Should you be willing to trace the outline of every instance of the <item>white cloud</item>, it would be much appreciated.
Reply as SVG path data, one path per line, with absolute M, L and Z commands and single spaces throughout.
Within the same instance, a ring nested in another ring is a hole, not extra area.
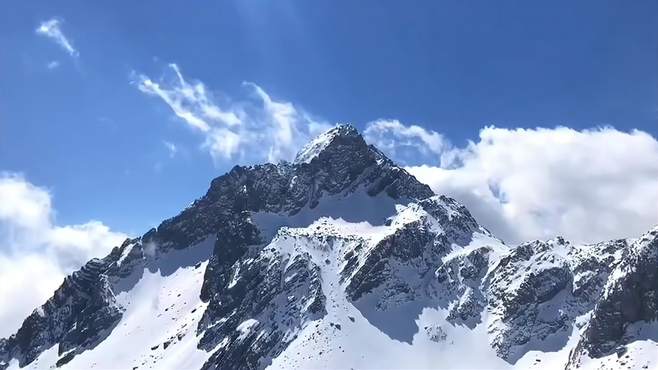
M 45 189 L 35 186 L 17 174 L 0 173 L 0 282 L 13 282 L 9 284 L 0 284 L 0 302 L 10 303 L 0 305 L 0 337 L 4 337 L 13 333 L 20 325 L 23 319 L 36 307 L 45 302 L 62 282 L 63 277 L 92 258 L 106 255 L 114 246 L 118 245 L 126 238 L 125 234 L 114 232 L 99 221 L 90 221 L 84 224 L 59 226 L 55 224 L 51 194 Z M 25 294 L 24 290 L 29 285 L 31 294 Z
M 26 317 L 37 307 L 46 301 L 63 281 L 65 275 L 56 262 L 49 259 L 40 254 L 28 253 L 21 255 L 14 255 L 10 256 L 0 253 L 0 278 L 3 283 L 0 286 L 0 299 L 3 303 L 0 307 L 0 338 L 7 337 L 16 332 Z M 29 295 L 24 291 L 29 287 Z
M 137 86 L 139 90 L 149 95 L 156 96 L 162 99 L 173 111 L 175 115 L 194 128 L 202 132 L 209 132 L 214 122 L 219 125 L 232 126 L 240 124 L 239 112 L 229 111 L 225 111 L 210 101 L 213 98 L 209 96 L 203 83 L 197 82 L 190 84 L 185 80 L 176 64 L 169 64 L 171 70 L 175 74 L 175 78 L 169 81 L 162 81 L 162 84 L 154 81 L 144 75 L 137 76 Z
M 165 140 L 164 139 L 163 144 L 167 150 L 170 158 L 174 158 L 178 152 L 178 148 L 175 144 Z
M 216 162 L 220 162 L 226 159 L 231 159 L 239 153 L 243 156 L 245 155 L 239 152 L 243 141 L 248 143 L 254 141 L 255 141 L 252 134 L 247 137 L 249 133 L 242 133 L 242 135 L 226 128 L 220 127 L 214 129 L 207 134 L 203 147 L 208 150 L 211 155 Z M 263 153 L 258 150 L 259 155 Z
M 201 81 L 187 81 L 176 64 L 169 64 L 170 75 L 156 81 L 143 74 L 135 75 L 134 82 L 140 91 L 148 95 L 158 97 L 171 108 L 175 115 L 194 130 L 204 135 L 203 148 L 207 150 L 215 161 L 236 160 L 243 162 L 249 162 L 291 160 L 299 147 L 311 138 L 329 127 L 326 123 L 317 120 L 291 103 L 275 100 L 258 85 L 247 82 L 243 84 L 252 94 L 241 100 L 221 99 L 210 92 Z
M 60 62 L 56 60 L 54 60 L 46 64 L 47 69 L 52 70 L 58 68 L 60 66 Z
M 438 193 L 450 195 L 463 202 L 480 222 L 495 234 L 512 243 L 534 239 L 543 239 L 561 235 L 578 242 L 593 242 L 616 238 L 633 237 L 641 234 L 658 223 L 658 141 L 646 132 L 636 131 L 628 133 L 609 128 L 579 131 L 563 127 L 552 129 L 509 129 L 488 127 L 481 130 L 479 141 L 459 150 L 453 151 L 453 161 L 439 166 L 426 165 L 407 168 L 420 180 L 428 184 Z
M 364 132 L 364 137 L 367 141 L 396 159 L 400 164 L 407 165 L 426 163 L 429 161 L 434 162 L 438 158 L 445 154 L 450 152 L 450 143 L 440 134 L 434 131 L 425 129 L 417 125 L 413 125 L 407 126 L 396 120 L 379 119 L 368 123 Z
M 69 40 L 64 34 L 61 29 L 61 21 L 55 18 L 42 22 L 36 29 L 35 32 L 39 35 L 41 35 L 49 38 L 55 42 L 68 53 L 71 57 L 76 57 L 80 54 L 73 46 Z

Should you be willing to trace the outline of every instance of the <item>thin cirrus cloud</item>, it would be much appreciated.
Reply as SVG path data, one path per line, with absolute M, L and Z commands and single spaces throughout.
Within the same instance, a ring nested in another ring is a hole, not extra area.
M 75 58 L 79 56 L 79 52 L 65 35 L 61 29 L 62 21 L 56 18 L 52 18 L 41 23 L 35 30 L 36 34 L 49 38 L 67 52 L 70 56 Z
M 101 222 L 92 220 L 83 224 L 69 225 L 57 225 L 54 220 L 55 211 L 52 205 L 52 195 L 48 190 L 34 185 L 19 174 L 11 173 L 0 173 L 0 253 L 0 281 L 13 283 L 9 284 L 0 284 L 0 296 L 3 302 L 12 302 L 0 306 L 0 338 L 10 335 L 20 326 L 21 320 L 25 317 L 36 307 L 42 304 L 62 282 L 65 275 L 78 268 L 92 258 L 105 256 L 113 247 L 118 245 L 126 238 L 125 234 L 113 231 Z M 31 287 L 30 294 L 25 294 L 24 289 L 27 285 Z
M 157 80 L 143 74 L 134 73 L 132 82 L 146 95 L 158 98 L 167 105 L 178 119 L 203 137 L 201 147 L 209 153 L 216 162 L 229 161 L 247 162 L 292 160 L 298 148 L 311 138 L 330 127 L 327 123 L 313 117 L 292 103 L 274 99 L 262 88 L 254 83 L 244 82 L 242 86 L 248 90 L 246 96 L 239 100 L 223 99 L 210 91 L 202 81 L 186 79 L 177 64 L 169 64 L 164 76 Z
M 58 68 L 60 66 L 60 62 L 56 60 L 54 60 L 46 64 L 47 69 L 52 70 Z
M 168 153 L 170 158 L 174 158 L 178 152 L 178 146 L 175 144 L 171 142 L 164 140 L 163 139 L 163 144 L 167 150 Z

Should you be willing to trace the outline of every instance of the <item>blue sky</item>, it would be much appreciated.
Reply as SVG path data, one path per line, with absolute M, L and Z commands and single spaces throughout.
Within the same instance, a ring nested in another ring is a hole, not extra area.
M 230 169 L 237 162 L 256 161 L 249 158 L 212 158 L 203 146 L 203 134 L 175 116 L 163 99 L 138 87 L 146 79 L 171 87 L 173 62 L 191 85 L 201 80 L 219 106 L 256 101 L 254 88 L 242 82 L 253 82 L 275 101 L 289 102 L 321 123 L 350 122 L 362 129 L 375 119 L 397 119 L 405 125 L 417 124 L 458 148 L 478 139 L 479 132 L 486 124 L 508 129 L 565 126 L 576 130 L 609 125 L 624 133 L 636 129 L 658 136 L 658 3 L 654 1 L 582 1 L 578 2 L 466 1 L 389 2 L 385 1 L 288 1 L 266 2 L 249 0 L 216 2 L 128 1 L 9 1 L 0 16 L 0 170 L 19 174 L 52 193 L 58 224 L 79 224 L 95 218 L 115 230 L 137 235 L 174 213 L 205 192 L 211 179 Z M 36 31 L 43 22 L 54 19 L 75 52 Z M 176 145 L 175 153 L 169 151 L 165 142 Z

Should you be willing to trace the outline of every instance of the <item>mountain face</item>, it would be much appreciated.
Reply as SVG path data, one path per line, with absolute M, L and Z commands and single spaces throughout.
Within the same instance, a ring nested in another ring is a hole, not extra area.
M 365 141 L 353 127 L 341 124 L 309 143 L 291 163 L 238 167 L 213 180 L 207 193 L 176 216 L 135 239 L 128 239 L 103 259 L 94 259 L 66 278 L 51 298 L 27 317 L 16 334 L 0 341 L 0 368 L 141 369 L 377 368 L 526 368 L 542 366 L 566 368 L 629 367 L 658 367 L 658 227 L 636 240 L 619 240 L 579 246 L 560 238 L 507 246 L 478 224 L 465 207 L 449 197 L 437 195 Z

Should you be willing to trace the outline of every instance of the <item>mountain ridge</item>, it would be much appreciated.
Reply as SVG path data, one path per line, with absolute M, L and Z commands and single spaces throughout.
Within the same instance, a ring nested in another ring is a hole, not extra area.
M 133 352 L 117 344 L 132 368 L 156 367 L 243 368 L 369 365 L 345 354 L 336 333 L 374 332 L 383 347 L 426 355 L 426 349 L 458 332 L 468 337 L 485 329 L 489 354 L 500 368 L 525 365 L 534 350 L 549 353 L 573 352 L 554 361 L 562 367 L 574 367 L 601 362 L 631 343 L 623 332 L 631 324 L 656 319 L 656 293 L 655 254 L 658 227 L 633 243 L 625 240 L 575 246 L 561 238 L 509 247 L 493 236 L 457 201 L 435 193 L 368 143 L 352 125 L 339 125 L 308 143 L 291 163 L 238 166 L 211 181 L 209 191 L 180 213 L 139 237 L 127 240 L 102 259 L 93 259 L 65 279 L 53 296 L 26 319 L 16 334 L 0 341 L 0 369 L 41 365 L 77 368 L 103 365 L 99 359 L 110 356 L 109 343 L 140 335 L 159 344 Z M 137 317 L 147 319 L 145 326 L 169 330 L 158 339 L 130 326 Z M 306 343 L 323 343 L 326 360 L 305 358 Z M 139 311 L 147 296 L 157 301 L 149 314 Z M 622 313 L 621 302 L 633 302 L 639 313 Z M 167 354 L 182 347 L 185 365 Z M 161 291 L 157 297 L 141 286 L 150 282 Z M 619 285 L 640 293 L 626 298 Z M 447 367 L 438 357 L 426 367 Z M 602 317 L 613 317 L 615 325 L 606 325 Z M 657 364 L 643 354 L 637 360 Z M 353 352 L 368 351 L 355 343 Z M 158 320 L 176 312 L 165 324 Z M 171 286 L 178 288 L 178 296 L 172 296 Z M 196 288 L 180 287 L 186 281 Z M 429 315 L 435 318 L 420 326 Z M 395 343 L 407 343 L 403 350 Z

